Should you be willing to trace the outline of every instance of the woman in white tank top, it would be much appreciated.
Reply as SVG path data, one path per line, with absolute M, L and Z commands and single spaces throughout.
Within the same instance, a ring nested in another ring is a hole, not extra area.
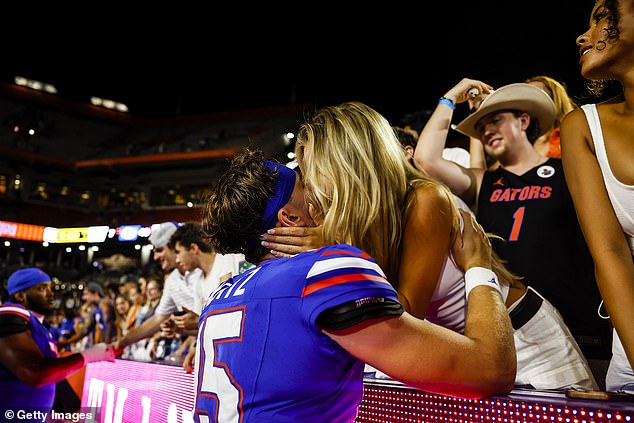
M 634 36 L 634 0 L 598 0 L 592 10 L 588 30 L 575 40 L 580 49 L 581 75 L 588 80 L 590 90 L 600 95 L 603 81 L 609 80 L 618 81 L 624 88 L 623 93 L 599 104 L 587 104 L 567 115 L 561 127 L 562 158 L 567 181 L 586 240 L 593 257 L 597 282 L 607 311 L 614 327 L 613 354 L 606 380 L 606 390 L 634 393 L 634 373 L 631 368 L 634 361 L 634 262 L 632 256 L 634 252 L 634 146 Z

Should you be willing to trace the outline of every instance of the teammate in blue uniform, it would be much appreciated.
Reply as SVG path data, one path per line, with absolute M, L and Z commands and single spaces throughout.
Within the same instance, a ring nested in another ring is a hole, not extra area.
M 200 318 L 196 364 L 196 421 L 231 422 L 350 422 L 354 420 L 363 392 L 363 368 L 365 362 L 405 383 L 428 391 L 472 397 L 508 392 L 513 387 L 516 365 L 511 325 L 493 273 L 489 270 L 491 249 L 484 233 L 465 213 L 466 228 L 463 244 L 457 242 L 453 250 L 462 267 L 470 270 L 469 311 L 465 336 L 413 317 L 403 310 L 396 293 L 375 261 L 361 250 L 346 244 L 335 245 L 302 253 L 290 258 L 275 258 L 261 246 L 259 235 L 272 227 L 282 225 L 312 226 L 315 212 L 305 201 L 302 181 L 293 170 L 274 162 L 263 160 L 262 153 L 246 150 L 234 158 L 228 171 L 213 187 L 205 207 L 203 226 L 216 250 L 222 253 L 242 253 L 257 266 L 225 282 L 212 292 Z
M 37 268 L 23 268 L 11 274 L 8 280 L 8 290 L 11 300 L 0 306 L 0 409 L 3 416 L 5 411 L 10 410 L 17 414 L 18 409 L 32 414 L 33 419 L 42 421 L 40 413 L 49 412 L 54 401 L 56 383 L 83 367 L 85 363 L 104 360 L 114 361 L 114 349 L 102 343 L 94 346 L 84 352 L 72 354 L 64 357 L 57 357 L 57 346 L 43 317 L 54 310 L 54 299 L 49 275 Z

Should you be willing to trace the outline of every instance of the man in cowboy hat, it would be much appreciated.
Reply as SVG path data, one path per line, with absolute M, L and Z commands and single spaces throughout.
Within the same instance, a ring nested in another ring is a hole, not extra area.
M 582 234 L 564 176 L 561 160 L 540 156 L 531 144 L 552 127 L 555 119 L 555 107 L 549 95 L 539 88 L 527 83 L 514 83 L 496 89 L 481 81 L 465 78 L 443 95 L 418 141 L 414 158 L 417 166 L 447 185 L 477 212 L 477 219 L 486 231 L 499 235 L 502 239 L 494 244 L 494 250 L 506 261 L 510 270 L 523 277 L 526 284 L 533 286 L 558 308 L 587 359 L 609 359 L 610 341 L 610 325 L 597 314 L 601 300 L 594 277 L 593 263 Z M 497 169 L 465 168 L 442 157 L 455 106 L 468 101 L 472 107 L 472 112 L 454 128 L 458 131 L 481 141 L 486 153 L 501 165 Z

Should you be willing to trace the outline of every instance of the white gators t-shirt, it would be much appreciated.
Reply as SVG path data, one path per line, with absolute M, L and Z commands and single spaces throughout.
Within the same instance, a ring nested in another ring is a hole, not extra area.
M 193 311 L 199 315 L 206 304 L 210 293 L 224 281 L 234 276 L 241 274 L 254 265 L 246 260 L 243 254 L 228 254 L 224 255 L 216 253 L 213 265 L 206 278 L 200 271 L 198 279 L 193 284 L 194 290 Z

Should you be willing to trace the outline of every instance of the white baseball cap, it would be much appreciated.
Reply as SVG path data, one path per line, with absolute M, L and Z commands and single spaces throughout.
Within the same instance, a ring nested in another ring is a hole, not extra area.
M 165 222 L 158 224 L 152 225 L 149 240 L 155 248 L 160 248 L 166 245 L 172 235 L 178 227 L 178 223 L 169 221 L 171 222 Z

